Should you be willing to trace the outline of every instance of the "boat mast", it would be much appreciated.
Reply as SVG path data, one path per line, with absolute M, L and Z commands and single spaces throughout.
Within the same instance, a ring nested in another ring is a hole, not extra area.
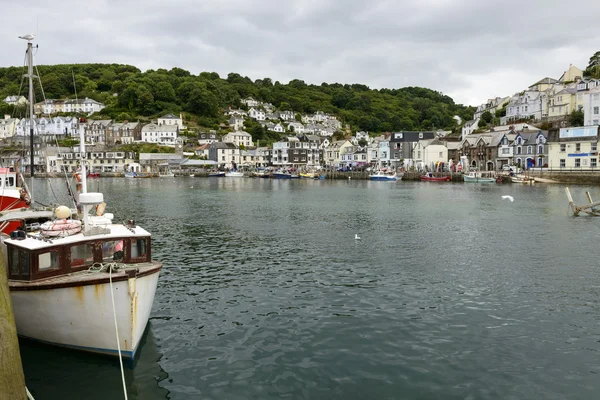
M 18 37 L 27 41 L 27 55 L 28 73 L 24 76 L 28 78 L 29 84 L 29 96 L 28 94 L 30 121 L 30 174 L 31 178 L 30 191 L 31 202 L 33 203 L 33 188 L 34 166 L 34 147 L 33 143 L 34 139 L 34 101 L 33 78 L 36 77 L 33 73 L 33 46 L 32 41 L 35 37 L 33 34 Z

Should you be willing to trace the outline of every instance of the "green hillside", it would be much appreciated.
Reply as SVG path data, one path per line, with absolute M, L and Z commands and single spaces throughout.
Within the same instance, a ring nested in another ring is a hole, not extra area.
M 145 120 L 167 112 L 184 112 L 189 125 L 217 129 L 219 124 L 226 121 L 222 111 L 228 107 L 241 107 L 240 100 L 249 96 L 261 101 L 271 103 L 280 110 L 290 110 L 301 113 L 312 113 L 318 110 L 334 114 L 353 129 L 374 132 L 422 129 L 452 129 L 457 127 L 453 115 L 458 115 L 464 120 L 472 119 L 474 108 L 456 104 L 450 97 L 429 89 L 414 87 L 375 90 L 361 84 L 332 84 L 310 85 L 300 80 L 293 80 L 286 85 L 268 78 L 253 80 L 231 72 L 224 80 L 217 73 L 203 72 L 196 76 L 180 68 L 151 70 L 142 72 L 134 66 L 113 64 L 78 64 L 68 65 L 38 66 L 46 98 L 75 98 L 75 86 L 79 98 L 89 97 L 106 104 L 107 108 L 98 117 L 120 120 Z M 21 84 L 23 67 L 0 68 L 0 98 L 19 93 L 27 96 L 27 82 Z M 0 112 L 16 113 L 14 108 L 1 105 Z M 36 86 L 36 102 L 43 99 L 41 87 Z

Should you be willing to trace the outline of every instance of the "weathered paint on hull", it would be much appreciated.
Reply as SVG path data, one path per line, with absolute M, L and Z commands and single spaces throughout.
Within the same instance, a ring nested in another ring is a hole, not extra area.
M 109 283 L 42 290 L 10 291 L 18 334 L 24 337 L 46 343 L 69 348 L 114 356 L 118 354 L 110 289 Z M 123 358 L 133 358 L 148 321 L 156 290 L 159 272 L 113 283 L 113 288 L 121 352 Z

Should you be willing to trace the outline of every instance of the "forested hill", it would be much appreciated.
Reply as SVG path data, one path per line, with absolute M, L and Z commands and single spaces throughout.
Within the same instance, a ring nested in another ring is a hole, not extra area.
M 225 79 L 213 72 L 203 72 L 196 76 L 180 68 L 151 70 L 142 72 L 134 66 L 113 64 L 78 64 L 68 65 L 38 66 L 46 98 L 75 98 L 75 89 L 79 98 L 90 97 L 107 105 L 101 116 L 119 120 L 130 120 L 149 118 L 168 112 L 183 112 L 199 126 L 213 128 L 225 120 L 222 110 L 228 107 L 240 107 L 240 100 L 249 96 L 261 101 L 271 103 L 280 110 L 290 110 L 303 113 L 312 113 L 318 110 L 336 115 L 353 128 L 373 132 L 425 129 L 451 129 L 457 125 L 452 116 L 459 115 L 463 121 L 472 119 L 474 108 L 456 104 L 450 97 L 429 89 L 414 87 L 375 90 L 361 84 L 332 84 L 310 85 L 301 80 L 293 80 L 287 84 L 274 82 L 269 78 L 254 80 L 231 72 Z M 0 68 L 0 98 L 18 94 L 24 71 L 22 67 Z M 40 88 L 36 86 L 36 101 L 41 101 L 43 97 Z M 27 89 L 25 81 L 19 92 L 27 97 Z

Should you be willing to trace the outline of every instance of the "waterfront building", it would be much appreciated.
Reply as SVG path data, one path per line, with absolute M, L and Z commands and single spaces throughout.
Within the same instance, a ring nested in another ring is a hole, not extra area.
M 548 165 L 547 131 L 538 131 L 519 131 L 517 132 L 513 142 L 513 165 L 520 165 L 522 168 L 527 169 L 535 167 L 543 167 Z
M 550 130 L 548 134 L 547 147 L 548 145 L 548 168 L 555 170 L 560 169 L 564 170 L 577 169 L 581 170 L 598 169 L 598 126 L 586 126 L 582 127 L 570 127 Z
M 251 135 L 247 132 L 243 131 L 237 131 L 233 132 L 230 132 L 223 136 L 221 142 L 227 142 L 234 143 L 238 147 L 242 145 L 246 147 L 250 147 L 254 146 Z
M 584 94 L 584 125 L 591 126 L 600 124 L 600 86 L 596 86 Z
M 390 137 L 390 164 L 395 167 L 399 167 L 401 163 L 401 160 L 404 160 L 404 166 L 408 167 L 416 165 L 416 157 L 415 148 L 420 140 L 427 140 L 435 138 L 435 133 L 431 131 L 425 131 L 421 132 L 415 131 L 405 131 L 401 132 L 393 132 Z

